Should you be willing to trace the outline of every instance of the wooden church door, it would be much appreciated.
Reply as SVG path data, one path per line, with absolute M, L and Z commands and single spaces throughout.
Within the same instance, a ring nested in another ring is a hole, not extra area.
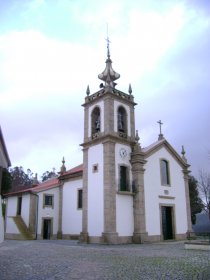
M 43 239 L 50 239 L 51 235 L 51 219 L 44 219 L 43 222 Z
M 169 206 L 163 206 L 161 207 L 162 217 L 162 230 L 163 238 L 164 240 L 173 239 L 173 221 L 172 216 L 173 212 L 173 208 Z

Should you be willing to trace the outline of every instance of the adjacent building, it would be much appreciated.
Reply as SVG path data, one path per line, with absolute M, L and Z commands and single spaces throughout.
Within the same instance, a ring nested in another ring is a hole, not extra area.
M 2 180 L 4 169 L 5 169 L 11 165 L 11 164 L 7 150 L 4 139 L 2 131 L 0 126 L 0 244 L 4 239 L 4 221 L 2 213 L 2 199 L 1 194 Z

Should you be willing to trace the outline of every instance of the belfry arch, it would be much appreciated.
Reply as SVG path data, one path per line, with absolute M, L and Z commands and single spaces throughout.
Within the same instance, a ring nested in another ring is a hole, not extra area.
M 93 110 L 91 114 L 91 131 L 92 135 L 101 131 L 101 114 L 100 109 L 97 105 Z
M 123 106 L 119 106 L 117 112 L 117 128 L 118 132 L 122 133 L 126 133 L 127 135 L 127 114 L 126 110 Z

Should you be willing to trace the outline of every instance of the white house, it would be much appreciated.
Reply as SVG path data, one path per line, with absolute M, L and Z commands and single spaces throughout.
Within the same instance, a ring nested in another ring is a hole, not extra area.
M 1 128 L 0 126 L 0 244 L 4 239 L 4 221 L 2 213 L 2 209 L 1 202 L 2 202 L 1 191 L 2 182 L 3 170 L 11 165 L 8 153 L 6 147 L 4 139 Z
M 164 137 L 160 129 L 158 140 L 149 146 L 144 148 L 140 146 L 138 133 L 135 129 L 135 116 L 134 107 L 136 106 L 130 85 L 127 93 L 117 90 L 115 80 L 121 76 L 113 70 L 108 44 L 108 50 L 105 70 L 97 76 L 103 81 L 100 86 L 100 90 L 91 94 L 88 86 L 84 104 L 84 140 L 82 144 L 83 150 L 83 164 L 66 172 L 64 161 L 60 176 L 56 179 L 50 180 L 22 193 L 8 194 L 7 203 L 6 237 L 17 237 L 18 228 L 15 228 L 15 215 L 20 214 L 28 229 L 38 238 L 79 238 L 80 242 L 105 243 L 113 244 L 124 243 L 133 243 L 151 242 L 172 239 L 178 240 L 186 238 L 186 233 L 192 230 L 189 198 L 188 179 L 189 168 L 184 151 L 179 155 Z M 20 213 L 18 201 L 22 201 L 20 206 L 25 209 Z

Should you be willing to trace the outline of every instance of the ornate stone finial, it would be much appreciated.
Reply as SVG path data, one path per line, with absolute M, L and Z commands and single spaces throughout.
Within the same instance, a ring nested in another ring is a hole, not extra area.
M 35 172 L 35 177 L 33 178 L 32 185 L 33 187 L 39 184 L 38 178 L 38 174 L 36 173 Z
M 137 152 L 141 150 L 141 146 L 139 142 L 140 138 L 138 132 L 138 130 L 136 130 L 135 141 L 134 151 L 136 151 Z
M 161 120 L 157 121 L 158 125 L 159 123 L 160 129 L 160 133 L 158 137 L 158 139 L 159 141 L 164 139 L 164 137 L 162 133 L 162 128 L 163 122 L 162 124 Z
M 87 96 L 89 96 L 90 92 L 89 86 L 88 84 L 86 92 Z
M 132 89 L 131 84 L 129 84 L 129 88 L 128 91 L 131 96 L 132 93 Z
M 62 165 L 60 169 L 60 174 L 62 174 L 66 172 L 65 161 L 64 157 L 63 156 Z
M 107 52 L 106 67 L 104 71 L 100 74 L 99 73 L 98 78 L 105 82 L 104 87 L 104 88 L 109 87 L 113 88 L 117 85 L 116 84 L 114 81 L 120 78 L 120 74 L 119 74 L 113 70 L 112 65 L 112 60 L 110 58 L 110 50 L 109 45 L 110 41 L 107 33 L 107 40 L 106 38 L 107 44 Z
M 187 160 L 185 156 L 185 152 L 186 153 L 183 145 L 182 144 L 182 148 L 181 155 L 182 153 L 182 158 L 186 163 L 187 161 Z
M 135 139 L 137 143 L 139 142 L 140 138 L 138 134 L 138 130 L 136 130 L 136 134 Z

